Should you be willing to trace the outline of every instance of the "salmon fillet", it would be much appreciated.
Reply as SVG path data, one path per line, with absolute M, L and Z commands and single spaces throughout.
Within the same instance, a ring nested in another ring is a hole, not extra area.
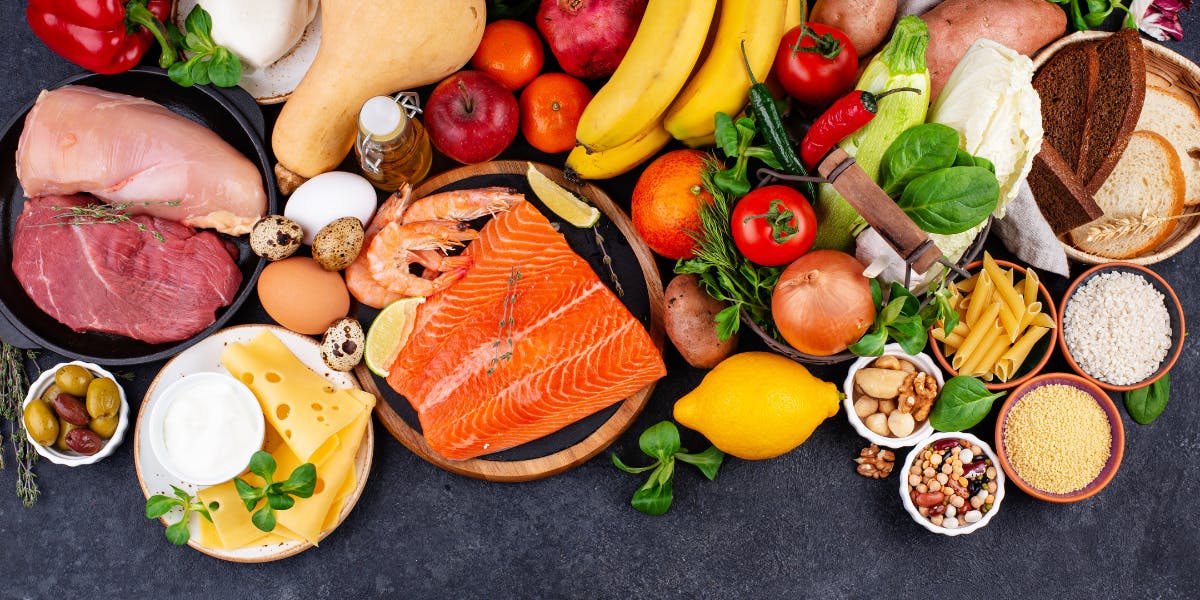
M 632 395 L 666 374 L 661 354 L 642 325 L 529 202 L 522 202 L 491 220 L 481 231 L 481 236 L 464 251 L 474 259 L 466 275 L 453 286 L 420 306 L 413 334 L 391 368 L 387 382 L 411 403 L 418 413 L 423 433 L 431 448 L 449 460 L 465 460 L 512 447 L 545 436 Z

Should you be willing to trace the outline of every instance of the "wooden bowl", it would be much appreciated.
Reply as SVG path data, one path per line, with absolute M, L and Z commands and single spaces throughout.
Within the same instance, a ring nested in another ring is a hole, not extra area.
M 1141 275 L 1157 290 L 1163 294 L 1165 303 L 1171 322 L 1171 347 L 1159 368 L 1152 375 L 1140 382 L 1128 385 L 1117 385 L 1100 380 L 1083 370 L 1073 356 L 1064 335 L 1059 336 L 1059 347 L 1073 371 L 1094 384 L 1106 390 L 1123 392 L 1139 388 L 1153 383 L 1170 371 L 1180 356 L 1186 334 L 1185 316 L 1180 301 L 1172 287 L 1158 274 L 1144 266 L 1128 262 L 1115 262 L 1095 266 L 1084 272 L 1073 281 L 1062 298 L 1056 322 L 1060 333 L 1063 329 L 1063 317 L 1069 300 L 1080 285 L 1103 273 L 1112 272 L 1130 272 Z
M 1048 373 L 1027 381 L 1012 393 L 1002 405 L 997 417 L 995 428 L 995 449 L 1001 466 L 1012 482 L 1029 495 L 1041 500 L 1059 503 L 1077 502 L 1095 495 L 1111 481 L 1119 468 L 1124 453 L 1124 430 L 1122 420 L 1117 408 L 1109 396 L 1093 383 L 1074 374 L 1060 373 Z M 1010 463 L 1004 437 L 1007 417 L 1013 406 L 1032 390 L 1051 384 L 1069 385 L 1085 392 L 1094 399 L 1105 412 L 1109 422 L 1112 444 L 1108 460 L 1095 479 L 1082 489 L 1066 494 L 1060 494 L 1042 491 L 1023 480 Z
M 1016 387 L 1036 376 L 1045 366 L 1053 352 L 1061 327 L 1057 309 L 1045 285 L 1039 280 L 1039 298 L 1042 302 L 1043 309 L 1057 325 L 1035 345 L 1026 361 L 1017 372 L 1017 377 L 1004 382 L 984 382 L 986 388 L 991 391 L 1006 390 Z M 939 363 L 952 377 L 958 375 L 958 371 L 952 367 L 950 362 L 945 355 L 939 342 L 931 336 L 929 340 L 932 349 L 931 353 Z M 1006 260 L 995 260 L 999 267 L 1013 269 L 1022 274 L 1026 273 L 1026 268 Z M 982 261 L 976 261 L 966 266 L 966 271 L 972 272 L 982 268 Z M 1035 363 L 1031 364 L 1035 357 L 1039 357 Z
M 1151 40 L 1143 38 L 1147 84 L 1165 88 L 1200 107 L 1200 67 L 1177 53 Z M 1200 237 L 1200 218 L 1184 217 L 1179 220 L 1169 236 L 1148 252 L 1123 261 L 1143 265 L 1153 264 L 1174 256 Z M 1106 37 L 1112 34 L 1107 32 L 1087 31 L 1065 36 L 1041 51 L 1033 60 L 1035 69 L 1039 68 L 1055 53 L 1064 47 L 1073 43 Z M 1101 264 L 1115 262 L 1119 260 L 1082 251 L 1060 237 L 1060 241 L 1070 259 L 1087 264 Z M 1200 217 L 1200 205 L 1185 206 L 1182 214 Z

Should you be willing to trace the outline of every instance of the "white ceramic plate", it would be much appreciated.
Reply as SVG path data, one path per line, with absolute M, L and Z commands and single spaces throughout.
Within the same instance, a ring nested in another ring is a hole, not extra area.
M 286 54 L 274 63 L 258 70 L 243 61 L 243 75 L 239 86 L 246 90 L 260 104 L 273 104 L 285 102 L 304 77 L 315 58 L 321 40 L 321 12 L 318 8 L 316 15 L 305 30 L 299 42 Z M 180 30 L 184 32 L 184 22 L 189 12 L 198 4 L 198 0 L 179 0 L 174 6 L 172 19 Z
M 319 345 L 314 339 L 274 325 L 240 325 L 219 331 L 181 353 L 167 363 L 151 383 L 144 397 L 134 431 L 134 461 L 139 481 L 146 499 L 155 494 L 172 495 L 170 486 L 175 485 L 193 495 L 201 486 L 188 484 L 171 475 L 157 459 L 151 447 L 149 435 L 142 435 L 142 428 L 147 427 L 154 403 L 169 385 L 186 375 L 201 372 L 229 373 L 221 364 L 220 357 L 226 347 L 233 342 L 247 343 L 264 330 L 270 330 L 306 365 L 341 389 L 361 388 L 352 374 L 334 371 L 328 368 L 320 358 Z M 191 537 L 187 545 L 205 554 L 221 559 L 236 562 L 267 562 L 289 557 L 312 547 L 311 543 L 294 541 L 235 550 L 227 550 L 203 546 L 198 542 L 199 516 L 194 516 L 189 526 Z M 369 420 L 364 439 L 354 460 L 357 486 L 341 508 L 338 525 L 345 519 L 359 498 L 366 484 L 373 458 L 374 424 Z M 181 509 L 175 509 L 166 516 L 173 522 L 179 519 Z M 337 526 L 321 534 L 323 540 Z

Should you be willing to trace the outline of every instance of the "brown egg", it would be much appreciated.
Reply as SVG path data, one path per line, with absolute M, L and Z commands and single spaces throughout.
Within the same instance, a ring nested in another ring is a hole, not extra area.
M 295 332 L 310 335 L 322 334 L 334 320 L 346 316 L 349 310 L 349 295 L 342 277 L 336 272 L 326 271 L 311 258 L 302 256 L 289 258 L 268 264 L 261 273 L 257 287 L 259 299 L 267 313 L 279 324 Z

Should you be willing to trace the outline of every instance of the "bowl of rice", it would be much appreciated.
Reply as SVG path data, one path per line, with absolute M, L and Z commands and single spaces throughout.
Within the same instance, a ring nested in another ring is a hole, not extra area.
M 1124 428 L 1116 406 L 1105 392 L 1089 380 L 1068 373 L 1050 373 L 1033 378 L 1016 389 L 1003 404 L 998 414 L 995 429 L 996 452 L 1002 469 L 1019 488 L 1037 499 L 1060 503 L 1078 502 L 1097 494 L 1112 480 L 1120 466 L 1124 450 Z
M 1091 268 L 1076 278 L 1062 298 L 1058 314 L 1059 346 L 1072 369 L 1087 380 L 1108 391 L 1129 391 L 1155 382 L 1170 370 L 1180 355 L 1185 335 L 1184 314 L 1178 298 L 1169 284 L 1149 268 L 1131 263 L 1108 263 Z

